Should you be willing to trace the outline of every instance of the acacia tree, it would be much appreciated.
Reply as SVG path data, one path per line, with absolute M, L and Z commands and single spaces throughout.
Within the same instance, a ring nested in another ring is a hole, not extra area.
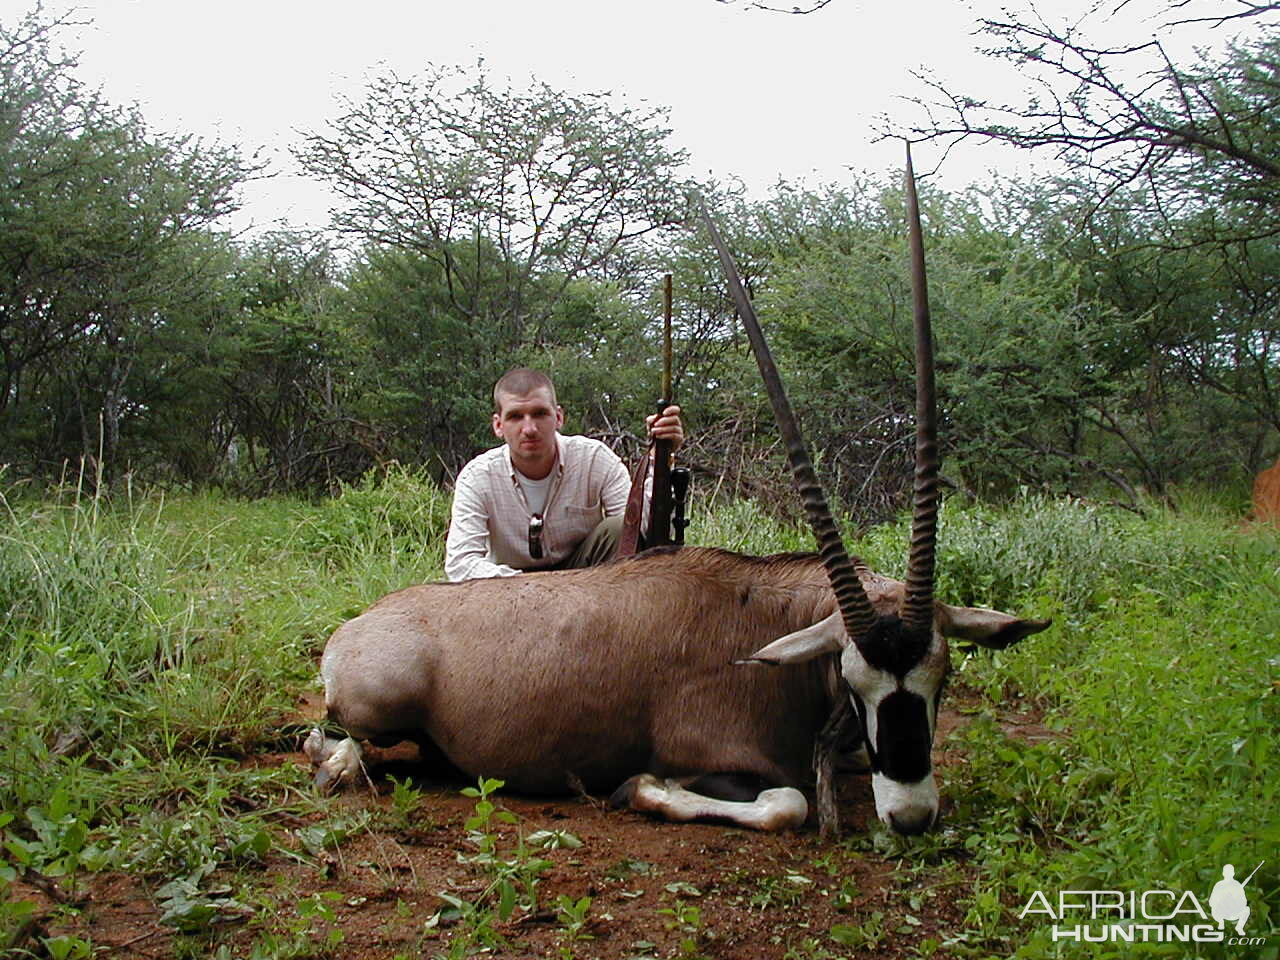
M 1214 476 L 1242 468 L 1250 473 L 1274 456 L 1280 418 L 1280 110 L 1280 2 L 1128 0 L 1073 24 L 1034 11 L 981 21 L 981 32 L 993 42 L 986 53 L 1011 63 L 1028 86 L 1022 99 L 990 99 L 925 76 L 933 96 L 919 99 L 926 120 L 896 132 L 914 139 L 996 141 L 1056 156 L 1063 172 L 1027 189 L 1028 226 L 1042 243 L 1079 264 L 1082 294 L 1121 321 L 1102 361 L 1115 390 L 1096 414 L 1097 428 L 1131 456 L 1130 478 L 1158 492 L 1195 471 Z M 1177 59 L 1169 51 L 1182 30 L 1207 24 L 1221 31 L 1250 29 L 1216 54 Z M 1098 44 L 1089 35 L 1104 26 L 1095 18 L 1140 13 L 1155 36 L 1130 43 Z
M 903 128 L 886 125 L 888 132 L 913 138 L 942 140 L 950 146 L 963 139 L 977 138 L 1055 154 L 1076 182 L 1088 182 L 1095 195 L 1094 210 L 1113 198 L 1130 201 L 1139 196 L 1152 219 L 1173 228 L 1184 217 L 1227 202 L 1248 205 L 1263 213 L 1262 221 L 1233 224 L 1233 230 L 1196 239 L 1212 242 L 1276 235 L 1280 218 L 1272 198 L 1280 178 L 1280 37 L 1274 32 L 1280 20 L 1280 2 L 1215 4 L 1218 13 L 1200 17 L 1186 15 L 1187 0 L 1148 1 L 1147 24 L 1155 23 L 1156 36 L 1142 42 L 1102 45 L 1090 40 L 1090 30 L 1109 26 L 1090 17 L 1076 24 L 1042 15 L 1034 7 L 1023 15 L 981 19 L 979 33 L 992 41 L 985 54 L 1009 62 L 1027 85 L 1020 100 L 996 100 L 960 90 L 928 73 L 917 74 L 934 96 L 915 100 L 925 113 L 925 121 Z M 1228 24 L 1247 23 L 1255 39 L 1230 45 L 1224 57 L 1200 56 L 1193 64 L 1177 64 L 1165 48 L 1169 34 L 1207 20 L 1225 29 Z M 1134 12 L 1137 2 L 1120 3 L 1111 14 Z
M 323 237 L 284 231 L 265 235 L 241 251 L 232 288 L 239 301 L 231 315 L 220 318 L 208 338 L 217 355 L 216 372 L 226 431 L 237 452 L 239 480 L 260 491 L 323 487 L 357 477 L 382 455 L 382 441 L 376 428 L 353 415 L 353 370 L 357 363 L 359 334 L 344 323 L 338 305 L 341 293 L 334 253 Z
M 645 315 L 634 297 L 623 297 L 612 284 L 579 279 L 563 290 L 542 322 L 546 335 L 539 341 L 510 346 L 492 326 L 461 316 L 451 308 L 442 270 L 435 261 L 412 251 L 377 248 L 368 251 L 345 273 L 339 307 L 358 347 L 352 396 L 353 410 L 362 421 L 377 425 L 388 455 L 405 461 L 424 463 L 437 474 L 451 475 L 480 449 L 492 445 L 490 387 L 512 365 L 531 365 L 547 371 L 557 383 L 557 393 L 569 419 L 569 429 L 620 445 L 648 411 L 660 378 L 656 372 L 646 380 L 645 372 L 659 352 L 649 341 Z M 474 248 L 466 244 L 452 253 L 459 264 L 474 256 Z M 538 287 L 561 286 L 560 276 L 541 275 Z
M 409 250 L 431 259 L 439 267 L 451 309 L 460 317 L 499 329 L 509 343 L 542 339 L 541 327 L 559 296 L 578 278 L 624 280 L 632 262 L 625 250 L 683 219 L 685 186 L 677 172 L 684 155 L 668 147 L 663 110 L 617 106 L 608 94 L 567 95 L 540 83 L 522 91 L 494 85 L 482 69 L 468 71 L 431 67 L 419 77 L 405 79 L 389 74 L 372 81 L 362 102 L 348 102 L 329 131 L 309 134 L 296 154 L 306 171 L 331 183 L 345 204 L 334 216 L 335 227 L 365 244 Z M 553 274 L 557 281 L 549 286 L 540 280 Z
M 427 463 L 438 472 L 442 461 L 451 472 L 474 453 L 475 440 L 489 420 L 488 390 L 510 363 L 510 354 L 498 348 L 496 333 L 483 318 L 469 319 L 452 308 L 444 271 L 437 261 L 413 250 L 373 247 L 346 271 L 340 303 L 347 327 L 357 332 L 360 346 L 355 397 L 361 420 L 379 425 L 390 455 L 407 462 Z M 449 252 L 450 261 L 475 278 L 470 260 L 476 249 L 465 243 Z
M 1092 212 L 1081 226 L 1091 202 L 1058 191 L 1050 184 L 1028 189 L 1027 201 L 1035 209 L 1040 243 L 1077 265 L 1081 297 L 1114 317 L 1112 332 L 1098 362 L 1113 386 L 1107 406 L 1098 408 L 1095 425 L 1130 454 L 1131 476 L 1155 492 L 1164 492 L 1171 481 L 1255 472 L 1272 459 L 1280 426 L 1280 250 L 1274 239 L 1254 238 L 1166 247 L 1152 240 L 1161 235 L 1161 224 L 1133 212 L 1145 199 L 1140 196 Z M 1226 207 L 1190 217 L 1179 226 L 1184 235 L 1203 236 L 1228 228 L 1230 210 Z
M 1132 497 L 1122 475 L 1089 448 L 1092 412 L 1107 403 L 1110 389 L 1099 363 L 1099 349 L 1115 327 L 1080 299 L 1075 267 L 1030 240 L 991 222 L 973 195 L 949 196 L 925 187 L 921 198 L 929 251 L 931 309 L 938 337 L 937 356 L 948 482 L 967 490 L 1003 494 L 1023 483 L 1069 487 L 1080 474 L 1106 472 Z M 912 408 L 914 369 L 903 194 L 899 184 L 864 180 L 849 187 L 779 193 L 760 214 L 779 242 L 760 300 L 776 326 L 775 345 L 798 405 L 806 414 L 809 438 L 846 507 L 865 521 L 893 513 L 909 502 L 913 443 Z
M 13 28 L 0 26 L 0 240 L 0 427 L 15 446 L 25 446 L 33 455 L 58 457 L 101 450 L 111 460 L 131 405 L 127 385 L 146 344 L 164 327 L 166 312 L 198 297 L 200 284 L 212 280 L 211 262 L 191 239 L 234 208 L 234 187 L 251 172 L 236 151 L 150 133 L 136 112 L 110 106 L 76 80 L 74 59 L 58 51 L 54 38 L 72 22 L 44 18 L 39 8 Z

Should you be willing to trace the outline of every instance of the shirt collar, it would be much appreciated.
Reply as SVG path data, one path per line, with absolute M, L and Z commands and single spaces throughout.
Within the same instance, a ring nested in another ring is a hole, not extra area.
M 556 446 L 556 457 L 550 476 L 554 475 L 558 477 L 562 477 L 564 470 L 564 441 L 558 430 L 554 435 Z M 517 483 L 520 475 L 513 463 L 511 457 L 510 447 L 504 443 L 502 447 L 503 457 L 508 475 L 513 483 Z

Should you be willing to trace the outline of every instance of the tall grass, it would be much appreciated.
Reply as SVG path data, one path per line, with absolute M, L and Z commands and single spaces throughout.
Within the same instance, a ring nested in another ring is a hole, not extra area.
M 46 796 L 48 773 L 77 758 L 92 758 L 94 769 L 111 771 L 123 763 L 153 763 L 181 756 L 241 755 L 272 735 L 302 685 L 312 682 L 312 658 L 332 628 L 386 591 L 438 575 L 448 498 L 423 477 L 400 470 L 345 490 L 338 499 L 314 504 L 288 499 L 236 503 L 209 493 L 108 502 L 69 491 L 38 501 L 12 492 L 0 501 L 5 522 L 0 535 L 0 723 L 20 736 L 0 738 L 0 800 L 7 809 Z
M 64 888 L 84 873 L 111 866 L 170 879 L 164 913 L 176 925 L 244 907 L 205 888 L 215 867 L 258 862 L 275 841 L 267 818 L 273 810 L 314 806 L 302 769 L 293 763 L 258 767 L 242 757 L 297 744 L 280 736 L 293 725 L 298 696 L 315 684 L 315 659 L 331 630 L 384 592 L 439 575 L 448 498 L 421 474 L 394 469 L 319 503 L 283 498 L 243 503 L 211 493 L 100 499 L 73 488 L 38 497 L 14 486 L 0 495 L 0 952 L 23 939 L 34 903 L 9 895 L 14 877 L 61 877 Z M 346 834 L 340 826 L 313 828 L 324 836 Z

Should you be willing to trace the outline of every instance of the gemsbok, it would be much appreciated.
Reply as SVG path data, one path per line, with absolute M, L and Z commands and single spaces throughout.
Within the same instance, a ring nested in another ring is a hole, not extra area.
M 566 792 L 575 786 L 615 791 L 614 801 L 676 820 L 717 819 L 761 829 L 795 828 L 809 817 L 805 790 L 816 781 L 819 821 L 825 835 L 835 830 L 833 765 L 851 737 L 867 750 L 877 816 L 899 833 L 918 834 L 935 822 L 940 804 L 930 756 L 939 706 L 950 663 L 948 636 L 999 649 L 1050 625 L 987 609 L 951 606 L 933 598 L 939 472 L 931 338 L 918 207 L 908 152 L 907 183 L 917 351 L 917 440 L 911 549 L 905 583 L 883 578 L 845 552 L 736 268 L 708 215 L 703 215 L 764 376 L 820 553 L 757 558 L 709 548 L 662 548 L 595 568 L 410 587 L 385 597 L 331 635 L 320 665 L 329 717 L 349 735 L 339 742 L 314 730 L 305 747 L 325 788 L 353 779 L 361 768 L 360 740 L 385 745 L 409 739 L 468 775 L 502 778 L 516 792 Z

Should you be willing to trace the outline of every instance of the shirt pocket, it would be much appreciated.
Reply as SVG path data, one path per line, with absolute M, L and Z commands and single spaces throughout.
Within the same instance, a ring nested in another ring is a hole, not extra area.
M 575 549 L 581 541 L 591 533 L 603 518 L 602 505 L 598 502 L 594 505 L 585 507 L 573 505 L 564 506 L 557 532 L 557 539 L 570 550 Z

